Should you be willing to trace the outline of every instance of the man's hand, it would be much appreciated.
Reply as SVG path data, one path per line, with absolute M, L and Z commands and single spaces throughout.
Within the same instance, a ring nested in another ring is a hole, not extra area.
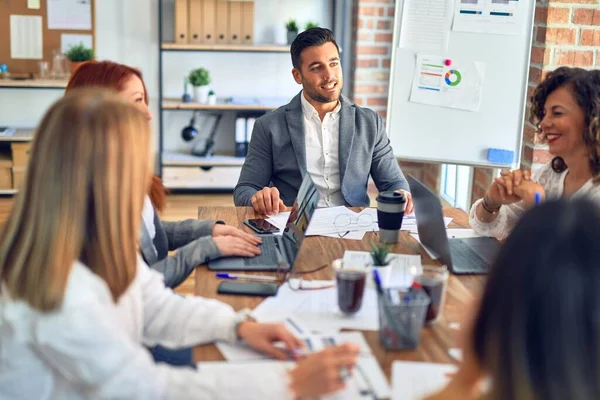
M 275 215 L 282 211 L 286 211 L 286 206 L 280 198 L 278 189 L 274 187 L 266 187 L 259 191 L 251 198 L 251 202 L 253 207 L 256 212 L 262 215 Z
M 405 215 L 408 214 L 412 214 L 414 209 L 411 193 L 405 190 L 401 189 L 398 189 L 395 191 L 404 195 L 406 199 Z

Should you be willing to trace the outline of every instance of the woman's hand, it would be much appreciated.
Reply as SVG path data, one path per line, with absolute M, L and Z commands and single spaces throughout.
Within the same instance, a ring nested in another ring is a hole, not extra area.
M 521 197 L 514 192 L 514 188 L 522 183 L 531 179 L 531 174 L 529 170 L 516 170 L 512 171 L 502 171 L 501 176 L 494 179 L 491 185 L 486 192 L 484 196 L 486 204 L 490 209 L 497 209 L 504 205 L 508 205 L 520 201 Z
M 312 354 L 298 362 L 296 367 L 290 371 L 290 387 L 297 398 L 312 397 L 324 395 L 337 391 L 344 388 L 347 383 L 343 380 L 340 370 L 345 368 L 347 371 L 351 372 L 356 363 L 360 348 L 354 344 L 345 344 L 335 347 L 330 347 L 317 353 Z
M 215 224 L 212 231 L 212 237 L 225 236 L 232 236 L 237 237 L 255 246 L 259 245 L 262 241 L 262 239 L 256 236 L 247 233 L 237 228 L 230 226 L 222 224 Z
M 545 198 L 545 191 L 542 185 L 533 181 L 529 180 L 530 181 L 522 181 L 520 185 L 514 188 L 514 193 L 521 198 L 524 202 L 526 207 L 529 208 L 536 204 L 536 193 L 539 193 L 539 202 L 543 201 Z
M 519 169 L 511 171 L 506 170 L 501 172 L 501 177 L 505 188 L 509 196 L 514 194 L 514 188 L 518 186 L 525 181 L 530 181 L 531 177 L 531 170 L 522 170 Z
M 228 235 L 226 236 L 217 236 L 213 238 L 217 246 L 222 257 L 231 256 L 253 257 L 257 255 L 261 254 L 261 250 L 255 245 L 239 237 Z
M 246 342 L 249 346 L 270 356 L 282 360 L 288 360 L 290 354 L 294 354 L 303 346 L 302 342 L 291 333 L 281 324 L 268 324 L 246 321 L 240 324 L 238 328 L 238 337 Z M 277 342 L 283 342 L 288 350 L 288 352 L 281 348 L 277 347 L 273 344 Z

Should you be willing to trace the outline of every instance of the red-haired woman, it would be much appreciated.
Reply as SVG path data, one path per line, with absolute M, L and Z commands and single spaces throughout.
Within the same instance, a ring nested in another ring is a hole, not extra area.
M 141 231 L 140 250 L 144 259 L 150 267 L 163 273 L 166 286 L 175 287 L 185 280 L 196 266 L 223 256 L 254 256 L 260 254 L 259 247 L 260 239 L 233 227 L 225 225 L 222 221 L 212 221 L 188 220 L 173 222 L 161 221 L 158 213 L 164 210 L 166 203 L 166 192 L 160 177 L 154 176 L 145 201 Z M 90 61 L 79 67 L 69 80 L 66 91 L 76 88 L 93 86 L 113 89 L 139 107 L 149 120 L 153 117 L 148 108 L 148 94 L 140 71 L 128 66 L 108 61 Z M 177 250 L 176 254 L 169 256 L 167 252 Z

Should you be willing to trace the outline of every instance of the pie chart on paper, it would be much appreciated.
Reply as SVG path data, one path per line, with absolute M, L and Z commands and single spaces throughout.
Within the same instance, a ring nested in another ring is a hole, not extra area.
M 452 69 L 454 70 L 448 70 L 445 75 L 445 80 L 446 84 L 452 87 L 455 87 L 459 85 L 462 79 L 461 74 L 458 70 Z

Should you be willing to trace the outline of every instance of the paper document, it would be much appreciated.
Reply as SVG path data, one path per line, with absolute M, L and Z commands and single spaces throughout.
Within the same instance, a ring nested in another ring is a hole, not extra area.
M 452 26 L 453 31 L 495 34 L 512 35 L 522 35 L 526 27 L 527 7 L 526 1 L 510 0 L 457 0 L 454 12 L 454 20 Z
M 456 370 L 456 366 L 449 364 L 439 364 L 419 362 L 394 361 L 392 364 L 392 400 L 421 400 L 426 396 L 438 390 L 441 390 L 450 380 L 446 375 Z
M 455 238 L 468 238 L 481 237 L 481 235 L 477 234 L 473 229 L 453 228 L 447 228 L 446 231 L 448 239 Z M 419 238 L 418 233 L 411 233 L 411 237 L 420 242 Z
M 413 284 L 414 277 L 422 273 L 421 255 L 410 255 L 390 253 L 388 257 L 390 264 L 385 267 L 379 267 L 379 274 L 382 281 L 382 286 L 386 288 L 408 288 Z M 344 267 L 357 268 L 367 268 L 370 274 L 371 267 L 373 262 L 371 253 L 363 251 L 352 251 L 346 250 L 343 259 L 343 263 Z
M 452 19 L 452 11 L 451 3 L 447 0 L 405 0 L 402 17 L 400 39 L 399 46 L 417 52 L 435 52 L 442 53 L 447 51 L 450 26 Z
M 343 332 L 341 333 L 298 336 L 305 344 L 304 352 L 311 353 L 320 351 L 328 347 L 348 343 L 352 343 L 357 344 L 360 348 L 360 355 L 357 363 L 358 367 L 353 376 L 354 383 L 361 393 L 373 392 L 377 398 L 389 398 L 391 393 L 391 389 L 382 370 L 373 354 L 362 333 L 358 332 Z M 267 356 L 254 350 L 243 344 L 231 344 L 218 342 L 217 347 L 228 361 L 233 362 L 238 362 L 256 360 L 267 360 Z M 284 348 L 282 343 L 280 347 Z
M 268 382 L 285 380 L 288 372 L 295 367 L 296 363 L 264 360 L 234 363 L 230 362 L 197 362 L 197 371 L 209 381 L 219 382 L 219 398 L 226 399 L 265 400 L 278 400 L 289 397 L 286 385 L 280 385 L 285 392 L 275 392 L 276 388 Z M 346 389 L 319 398 L 323 400 L 344 400 L 373 399 L 373 395 L 369 393 L 361 394 L 361 389 L 357 385 L 358 379 L 352 379 L 347 384 Z
M 355 315 L 345 315 L 339 309 L 337 303 L 337 287 L 327 288 L 329 289 L 296 291 L 291 290 L 288 285 L 284 285 L 279 288 L 277 295 L 266 299 L 253 310 L 252 316 L 261 322 L 271 322 L 275 320 L 283 321 L 289 317 L 310 328 L 311 332 L 336 332 L 342 329 L 371 330 L 379 330 L 377 295 L 375 289 L 370 287 L 365 288 L 361 309 Z
M 13 15 L 10 16 L 10 57 L 14 59 L 36 59 L 41 60 L 43 57 L 42 40 L 42 16 Z
M 481 101 L 486 63 L 482 62 L 457 59 L 452 57 L 418 54 L 414 74 L 410 98 L 411 102 L 471 111 L 479 111 Z
M 48 29 L 81 30 L 92 30 L 91 4 L 91 0 L 47 0 L 47 19 Z

